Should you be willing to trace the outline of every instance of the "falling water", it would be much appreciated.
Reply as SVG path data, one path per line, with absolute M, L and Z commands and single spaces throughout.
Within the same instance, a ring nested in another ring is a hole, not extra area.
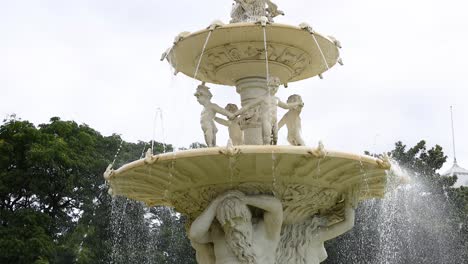
M 169 167 L 168 168 L 168 174 L 169 182 L 167 186 L 164 191 L 164 200 L 168 201 L 170 198 L 170 194 L 172 186 L 174 176 L 173 175 L 173 170 L 175 169 L 176 157 L 177 156 L 176 151 L 173 151 L 172 154 L 172 159 Z
M 421 180 L 418 173 L 405 171 L 396 164 L 392 164 L 392 170 L 389 176 L 410 176 L 412 183 L 396 188 L 390 184 L 384 199 L 374 199 L 361 203 L 357 209 L 355 227 L 349 232 L 329 242 L 337 251 L 329 252 L 330 257 L 326 263 L 333 263 L 338 260 L 342 263 L 397 264 L 416 263 L 464 263 L 462 252 L 466 252 L 466 246 L 462 242 L 462 234 L 460 234 L 459 226 L 454 219 L 452 215 L 454 211 L 443 192 L 429 185 L 425 181 Z
M 146 150 L 146 148 L 148 144 L 146 141 L 145 143 L 142 150 L 140 157 L 140 159 L 144 158 Z
M 453 250 L 460 240 L 458 229 L 447 221 L 450 217 L 452 210 L 446 196 L 416 177 L 415 173 L 407 172 L 413 174 L 411 185 L 401 186 L 393 191 L 388 192 L 387 196 L 380 202 L 380 213 L 378 218 L 379 242 L 380 245 L 377 263 L 463 263 L 456 258 L 460 256 L 453 252 Z M 392 166 L 402 172 L 395 164 Z
M 140 202 L 133 201 L 122 197 L 116 197 L 112 202 L 111 224 L 112 246 L 112 250 L 109 263 L 114 264 L 141 263 L 142 264 L 159 263 L 155 261 L 156 253 L 159 251 L 157 247 L 158 240 L 157 227 L 148 222 L 156 215 L 151 213 L 151 209 L 147 208 Z
M 266 76 L 266 83 L 268 91 L 269 100 L 268 101 L 268 108 L 271 109 L 271 107 L 276 107 L 276 105 L 271 105 L 272 98 L 271 89 L 269 85 L 268 85 L 270 77 L 269 68 L 269 63 L 268 58 L 269 58 L 268 54 L 267 37 L 266 30 L 266 26 L 263 26 L 263 37 L 265 56 Z M 276 156 L 273 150 L 272 150 L 271 154 L 272 164 L 272 190 L 274 195 L 276 195 L 275 190 L 276 192 L 276 181 L 277 183 L 276 176 Z
M 114 166 L 117 159 L 119 155 L 123 145 L 123 139 L 121 139 L 121 141 L 115 155 L 114 154 L 114 158 L 112 162 L 112 167 Z
M 324 63 L 328 71 L 330 69 L 328 63 L 324 54 L 316 38 L 315 34 L 312 34 L 312 36 L 317 46 L 317 48 L 318 48 Z
M 163 144 L 163 153 L 165 153 L 167 152 L 166 143 L 165 130 L 164 125 L 163 112 L 161 108 L 159 108 L 160 120 L 161 125 L 162 141 L 161 143 Z
M 113 264 L 122 263 L 121 259 L 122 257 L 119 251 L 118 247 L 123 239 L 126 239 L 122 235 L 123 220 L 125 216 L 125 212 L 128 200 L 116 197 L 113 196 L 111 206 L 111 224 L 112 246 L 112 250 L 110 258 L 110 263 Z
M 153 125 L 153 132 L 151 144 L 151 150 L 153 155 L 155 154 L 154 151 L 154 144 L 156 136 L 156 132 L 157 116 L 159 110 L 160 112 L 160 108 L 157 108 L 154 116 Z
M 319 157 L 317 160 L 317 164 L 315 170 L 315 178 L 319 178 L 321 175 L 321 163 L 324 158 L 325 160 L 326 155 L 326 153 L 324 157 Z
M 210 30 L 208 34 L 202 49 L 202 51 L 199 59 L 194 73 L 194 77 L 192 78 L 196 79 L 202 59 L 208 43 L 212 33 L 212 30 Z
M 158 116 L 159 118 L 159 122 L 161 130 L 161 142 L 163 149 L 163 153 L 166 153 L 167 151 L 166 146 L 165 133 L 163 116 L 163 112 L 162 108 L 158 107 L 157 106 L 155 113 L 153 123 L 153 129 L 152 142 L 151 147 L 153 156 L 155 154 L 154 145 L 155 140 L 156 142 L 157 127 L 158 121 Z
M 361 195 L 367 195 L 369 192 L 369 184 L 368 182 L 369 178 L 367 172 L 367 171 L 362 160 L 362 159 L 361 155 L 359 158 L 361 181 L 363 184 L 360 185 L 365 188 L 361 188 Z
M 276 196 L 276 186 L 277 188 L 276 181 L 277 183 L 276 174 L 276 168 L 277 164 L 276 155 L 274 151 L 271 152 L 272 164 L 272 170 L 273 186 L 272 190 L 274 195 Z
M 230 187 L 231 188 L 233 187 L 233 183 L 234 169 L 235 163 L 236 161 L 234 157 L 229 157 L 229 165 L 230 173 L 229 177 Z
M 266 72 L 266 77 L 267 85 L 270 77 L 269 74 L 269 65 L 268 56 L 267 39 L 266 32 L 266 28 L 264 25 L 263 30 L 263 34 L 264 44 L 265 54 Z
M 265 56 L 266 74 L 266 86 L 268 90 L 268 109 L 270 109 L 272 108 L 271 102 L 272 100 L 271 89 L 269 85 L 269 78 L 270 80 L 269 71 L 269 67 L 268 54 L 267 43 L 266 26 L 263 26 L 263 36 L 264 44 Z M 271 114 L 271 110 L 270 111 L 270 116 Z M 277 105 L 273 106 L 276 107 L 276 106 Z
M 171 162 L 171 164 L 168 171 L 169 179 L 169 183 L 164 193 L 164 200 L 168 201 L 168 203 L 171 199 L 171 194 L 173 179 L 173 170 L 175 169 L 176 157 L 176 153 L 174 150 L 173 154 L 173 158 Z M 172 227 L 170 230 L 170 232 L 171 232 L 169 240 L 169 248 L 173 248 L 174 246 L 174 231 Z M 169 209 L 169 211 L 171 215 L 175 215 L 175 212 L 171 206 Z

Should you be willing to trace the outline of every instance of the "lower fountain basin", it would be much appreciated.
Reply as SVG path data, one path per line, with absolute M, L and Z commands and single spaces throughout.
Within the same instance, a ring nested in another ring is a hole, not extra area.
M 273 194 L 283 202 L 285 223 L 294 223 L 316 214 L 327 215 L 331 223 L 342 220 L 339 213 L 343 203 L 343 194 L 352 191 L 356 193 L 357 201 L 383 197 L 387 180 L 386 170 L 391 167 L 388 163 L 372 157 L 307 147 L 279 146 L 239 146 L 231 148 L 223 148 L 219 147 L 189 150 L 150 156 L 128 164 L 116 170 L 108 170 L 104 175 L 110 185 L 110 194 L 123 196 L 143 202 L 150 206 L 161 205 L 171 206 L 190 219 L 195 219 L 206 207 L 212 199 L 230 189 L 236 189 L 248 194 Z

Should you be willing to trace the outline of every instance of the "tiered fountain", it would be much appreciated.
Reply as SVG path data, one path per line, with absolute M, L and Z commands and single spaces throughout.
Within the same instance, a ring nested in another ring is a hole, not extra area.
M 354 210 L 359 201 L 383 196 L 387 181 L 386 171 L 390 168 L 389 160 L 328 150 L 321 143 L 315 148 L 305 146 L 300 133 L 300 114 L 304 106 L 300 95 L 291 95 L 285 103 L 275 96 L 279 86 L 316 76 L 322 77 L 323 73 L 341 61 L 339 54 L 340 43 L 335 39 L 318 33 L 305 23 L 298 27 L 274 23 L 272 18 L 283 13 L 270 0 L 235 0 L 229 24 L 214 22 L 206 29 L 193 33 L 184 32 L 177 36 L 172 47 L 162 55 L 177 71 L 201 81 L 194 94 L 202 106 L 201 125 L 208 148 L 188 150 L 155 155 L 149 150 L 145 158 L 126 165 L 116 170 L 109 167 L 105 174 L 112 195 L 119 195 L 145 202 L 148 206 L 163 205 L 170 206 L 189 218 L 189 236 L 196 251 L 198 263 L 214 263 L 319 263 L 327 257 L 323 242 L 350 230 L 354 223 Z M 240 95 L 242 108 L 230 103 L 224 109 L 211 101 L 212 94 L 206 83 L 234 86 Z M 216 122 L 229 128 L 230 141 L 226 147 L 216 147 Z M 277 131 L 283 126 L 287 128 L 290 146 L 277 146 Z M 278 122 L 276 110 L 278 106 L 289 110 Z M 227 117 L 221 119 L 217 114 Z

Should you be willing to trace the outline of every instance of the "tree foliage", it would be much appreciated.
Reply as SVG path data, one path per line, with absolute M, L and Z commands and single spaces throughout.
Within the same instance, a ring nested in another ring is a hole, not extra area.
M 186 264 L 195 263 L 194 252 L 186 236 L 186 219 L 169 208 L 163 207 L 147 208 L 138 202 L 109 196 L 102 174 L 109 163 L 114 163 L 114 168 L 143 157 L 148 148 L 154 145 L 154 154 L 173 150 L 171 145 L 154 142 L 127 143 L 118 135 L 104 136 L 88 126 L 54 117 L 47 123 L 36 126 L 29 122 L 11 118 L 7 120 L 0 126 L 0 263 L 36 264 L 55 263 L 93 264 L 98 263 L 175 263 Z M 399 141 L 389 154 L 424 184 L 425 188 L 412 193 L 397 190 L 395 202 L 406 204 L 401 201 L 416 201 L 418 207 L 399 206 L 392 212 L 393 218 L 381 210 L 388 207 L 387 200 L 369 202 L 358 208 L 356 227 L 349 233 L 328 243 L 329 258 L 326 263 L 379 263 L 380 259 L 375 249 L 384 247 L 385 236 L 400 242 L 393 244 L 399 252 L 392 263 L 444 263 L 447 259 L 440 258 L 440 253 L 458 256 L 449 260 L 458 261 L 468 258 L 468 222 L 468 188 L 453 188 L 454 179 L 436 174 L 446 159 L 440 146 L 427 149 L 425 142 L 421 142 L 410 148 Z M 463 236 L 456 243 L 445 240 L 453 250 L 430 250 L 441 244 L 434 241 L 445 239 L 442 233 L 454 230 Z M 441 207 L 438 211 L 443 212 L 444 220 L 431 221 L 435 214 L 424 215 L 428 209 L 426 205 L 432 201 Z M 409 229 L 419 242 L 410 244 L 404 239 Z M 207 147 L 200 143 L 192 143 L 189 149 Z M 392 228 L 400 231 L 391 233 Z M 409 222 L 407 215 L 413 216 Z
M 36 127 L 32 123 L 13 118 L 5 121 L 0 127 L 0 263 L 107 263 L 111 260 L 115 237 L 115 231 L 112 220 L 112 209 L 116 208 L 116 203 L 107 193 L 107 189 L 102 174 L 108 164 L 115 161 L 115 167 L 142 157 L 147 148 L 153 145 L 155 154 L 165 151 L 172 151 L 172 146 L 154 142 L 140 142 L 136 144 L 123 141 L 118 135 L 105 137 L 86 125 L 79 125 L 72 121 L 63 121 L 55 117 L 46 124 L 42 124 Z M 123 213 L 134 219 L 144 219 L 145 212 L 140 205 L 131 205 Z M 144 236 L 146 229 L 133 232 L 138 236 Z M 115 155 L 118 149 L 120 154 Z

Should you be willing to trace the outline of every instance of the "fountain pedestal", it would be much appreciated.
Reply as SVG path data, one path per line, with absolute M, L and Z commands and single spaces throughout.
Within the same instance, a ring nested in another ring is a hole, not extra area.
M 236 81 L 236 91 L 240 94 L 241 100 L 241 105 L 244 107 L 249 104 L 268 93 L 267 82 L 266 77 L 247 77 Z M 255 120 L 250 120 L 246 122 L 241 122 L 241 128 L 244 133 L 244 145 L 263 145 L 262 130 L 262 126 L 260 118 L 255 118 Z

